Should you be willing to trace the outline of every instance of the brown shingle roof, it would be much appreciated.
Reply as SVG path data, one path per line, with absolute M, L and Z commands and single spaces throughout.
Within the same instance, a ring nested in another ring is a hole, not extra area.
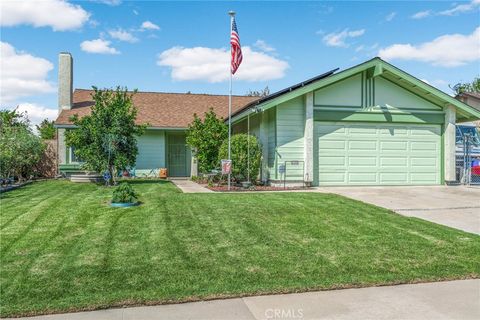
M 201 116 L 212 107 L 218 117 L 228 118 L 228 96 L 224 95 L 192 94 L 174 93 L 138 92 L 133 96 L 133 102 L 138 110 L 136 124 L 147 124 L 152 127 L 181 128 L 186 128 L 193 119 L 194 114 Z M 73 106 L 71 110 L 62 110 L 55 123 L 58 125 L 66 125 L 71 124 L 70 117 L 76 114 L 80 117 L 90 114 L 92 105 L 94 104 L 92 97 L 93 90 L 75 89 L 73 96 Z M 232 113 L 240 109 L 249 103 L 258 99 L 258 97 L 238 96 L 232 96 Z
M 480 93 L 478 92 L 464 92 L 459 95 L 461 95 L 470 96 L 475 98 L 480 99 Z

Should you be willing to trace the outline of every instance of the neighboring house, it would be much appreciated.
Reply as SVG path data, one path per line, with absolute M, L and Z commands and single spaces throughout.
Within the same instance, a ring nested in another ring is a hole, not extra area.
M 470 106 L 480 111 L 480 93 L 476 92 L 466 92 L 459 94 L 455 98 Z M 480 121 L 473 121 L 473 123 L 478 127 L 476 128 L 480 128 Z
M 480 158 L 480 138 L 479 134 L 480 126 L 480 121 L 474 121 L 472 122 L 457 124 L 457 128 L 456 145 L 457 143 L 456 152 L 458 157 L 462 157 L 464 154 L 464 135 L 467 133 L 472 136 L 472 142 L 471 146 L 470 155 L 475 158 Z M 474 92 L 464 92 L 456 96 L 456 100 L 457 99 L 463 102 L 480 111 L 480 93 Z
M 304 181 L 317 185 L 437 185 L 455 180 L 455 121 L 480 120 L 480 111 L 461 102 L 378 58 L 373 59 L 338 73 L 334 70 L 263 98 L 233 96 L 232 133 L 249 132 L 258 137 L 262 144 L 262 166 L 261 179 L 273 183 L 281 183 L 285 175 L 285 163 L 288 183 Z M 171 176 L 187 176 L 196 174 L 196 167 L 185 142 L 185 129 L 193 117 L 193 113 L 202 114 L 211 107 L 220 116 L 227 118 L 228 96 L 184 94 L 148 93 L 138 92 L 133 99 L 139 111 L 137 122 L 150 124 L 147 133 L 139 139 L 139 152 L 136 170 L 148 171 L 154 168 L 167 167 Z M 56 122 L 59 137 L 60 171 L 72 170 L 71 153 L 64 145 L 63 132 L 73 127 L 69 121 L 69 116 L 74 114 L 83 115 L 88 114 L 92 103 L 89 90 L 75 90 L 72 97 L 72 62 L 70 54 L 60 54 L 59 97 L 60 114 Z

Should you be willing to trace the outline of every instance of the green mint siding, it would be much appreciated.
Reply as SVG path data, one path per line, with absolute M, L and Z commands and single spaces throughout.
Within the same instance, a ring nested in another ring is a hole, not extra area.
M 442 111 L 442 107 L 432 103 L 415 94 L 410 92 L 403 88 L 381 77 L 374 78 L 375 84 L 375 105 L 379 106 L 382 109 L 390 110 L 388 109 L 407 110 Z
M 276 108 L 273 108 L 266 111 L 267 115 L 268 145 L 267 149 L 268 157 L 267 164 L 269 172 L 269 179 L 276 179 L 276 139 Z
M 328 122 L 315 122 L 315 143 L 317 143 L 318 155 L 315 160 L 317 171 L 315 184 L 320 185 L 430 185 L 441 184 L 441 125 L 387 124 Z
M 319 109 L 314 110 L 314 119 L 320 121 L 337 121 L 360 122 L 364 121 L 366 122 L 405 123 L 409 123 L 440 124 L 444 123 L 445 117 L 443 112 L 435 113 L 423 113 L 419 112 L 411 113 L 389 112 L 375 111 L 362 111 L 340 110 L 328 110 L 319 108 Z
M 245 133 L 247 132 L 247 120 L 245 117 L 245 119 L 241 121 L 234 124 L 232 124 L 232 134 Z
M 276 109 L 276 143 L 277 159 L 278 165 L 284 164 L 287 161 L 304 161 L 304 137 L 305 115 L 305 107 L 303 97 L 299 97 L 278 105 Z M 288 165 L 287 180 L 302 180 L 303 166 L 300 164 L 296 166 Z
M 138 138 L 137 142 L 138 150 L 139 152 L 137 156 L 136 167 L 136 175 L 140 176 L 143 174 L 147 174 L 153 169 L 162 168 L 166 166 L 165 157 L 165 131 L 159 130 L 147 130 L 143 135 Z
M 250 124 L 250 134 L 256 136 L 259 140 L 260 138 L 260 129 L 261 115 L 259 114 L 252 113 L 249 118 Z M 243 133 L 247 134 L 248 130 L 248 118 L 246 117 L 241 121 L 232 125 L 232 134 L 236 134 Z
M 341 106 L 352 106 L 361 107 L 362 96 L 361 85 L 361 73 L 341 81 L 335 83 L 320 89 L 314 92 L 314 105 Z

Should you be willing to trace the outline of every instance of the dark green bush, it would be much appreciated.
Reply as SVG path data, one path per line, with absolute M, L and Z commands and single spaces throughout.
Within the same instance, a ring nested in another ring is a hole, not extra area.
M 248 181 L 248 157 L 250 158 L 249 170 L 250 172 L 250 181 L 255 181 L 259 173 L 261 158 L 261 147 L 256 137 L 252 135 L 242 134 L 236 134 L 231 137 L 231 148 L 232 170 L 232 176 L 237 181 Z M 228 138 L 222 144 L 219 151 L 219 163 L 221 159 L 228 159 Z M 248 156 L 248 147 L 250 154 Z M 249 142 L 249 148 L 248 145 L 248 140 Z
M 218 168 L 221 165 L 217 162 L 218 156 L 218 146 L 228 135 L 228 126 L 224 123 L 223 119 L 218 117 L 211 108 L 210 111 L 204 114 L 203 121 L 194 113 L 194 119 L 188 127 L 186 141 L 191 148 L 198 161 L 198 168 L 200 173 L 207 173 L 214 169 Z
M 131 185 L 127 183 L 122 183 L 117 186 L 113 192 L 112 203 L 136 203 L 138 199 L 137 200 L 138 195 L 135 192 Z

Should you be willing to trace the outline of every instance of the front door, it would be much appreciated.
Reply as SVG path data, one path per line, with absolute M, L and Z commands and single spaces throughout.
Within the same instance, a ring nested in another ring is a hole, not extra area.
M 168 171 L 168 175 L 172 177 L 185 177 L 189 175 L 188 172 L 189 162 L 190 160 L 188 154 L 188 147 L 186 144 L 186 137 L 184 133 L 168 133 L 168 151 L 167 149 L 168 161 L 167 165 Z

